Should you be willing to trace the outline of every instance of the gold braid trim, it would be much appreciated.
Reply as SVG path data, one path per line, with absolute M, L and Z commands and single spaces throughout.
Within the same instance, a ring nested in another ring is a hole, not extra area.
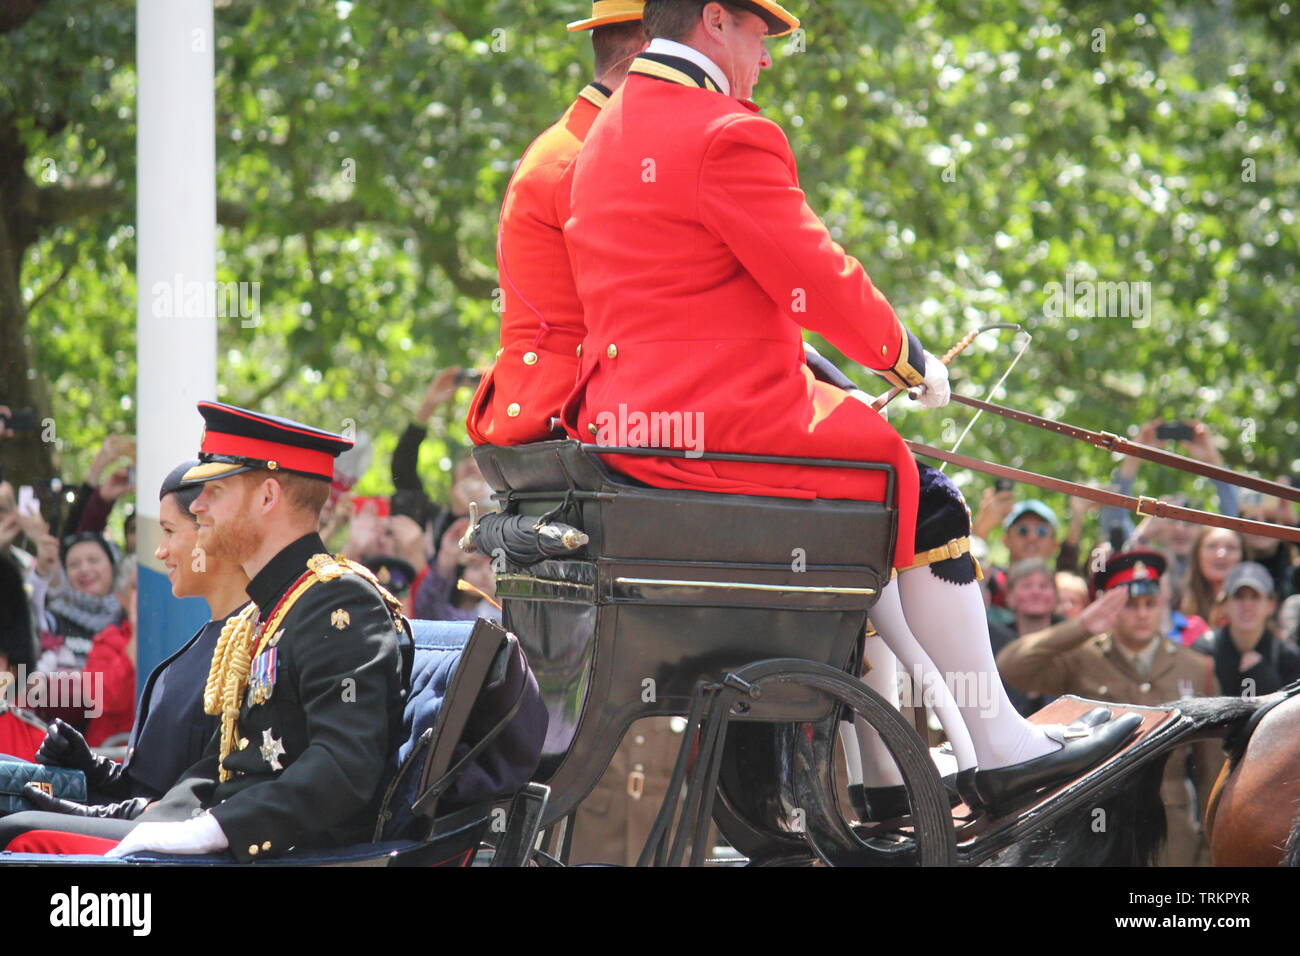
M 274 639 L 283 620 L 299 599 L 315 584 L 335 579 L 347 573 L 355 573 L 376 588 L 390 613 L 396 630 L 402 631 L 402 603 L 383 587 L 368 568 L 341 555 L 317 554 L 306 564 L 312 575 L 302 580 L 277 606 L 272 617 L 259 627 L 254 627 L 260 609 L 250 603 L 241 614 L 228 620 L 223 628 L 214 653 L 204 693 L 204 712 L 221 717 L 220 762 L 220 782 L 228 781 L 232 775 L 223 762 L 233 752 L 237 734 L 237 722 L 247 688 L 252 659 L 265 645 L 265 638 Z
M 240 614 L 227 620 L 223 627 L 214 652 L 205 688 L 203 701 L 205 714 L 221 716 L 220 759 L 220 781 L 225 782 L 231 776 L 224 766 L 224 760 L 232 750 L 237 731 L 236 724 L 242 699 L 242 687 L 246 684 L 251 663 L 250 651 L 258 609 L 251 601 Z

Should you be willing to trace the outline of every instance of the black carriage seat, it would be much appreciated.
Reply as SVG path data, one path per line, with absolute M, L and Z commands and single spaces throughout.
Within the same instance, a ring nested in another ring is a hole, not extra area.
M 547 823 L 571 812 L 601 776 L 628 725 L 644 716 L 686 714 L 694 684 L 762 659 L 797 658 L 844 668 L 853 656 L 870 607 L 890 576 L 896 526 L 892 468 L 883 464 L 705 453 L 701 459 L 874 469 L 888 473 L 886 502 L 793 499 L 651 488 L 616 474 L 596 453 L 673 455 L 672 450 L 586 446 L 574 441 L 553 441 L 513 447 L 479 446 L 473 453 L 504 511 L 562 521 L 586 532 L 590 543 L 573 555 L 497 571 L 505 625 L 522 641 L 551 715 L 538 779 L 552 786 Z M 770 693 L 736 720 L 820 720 L 830 713 L 827 697 L 792 686 L 783 693 Z
M 534 677 L 516 639 L 490 620 L 473 622 L 412 621 L 414 651 L 411 684 L 403 714 L 403 741 L 396 752 L 377 818 L 373 843 L 326 849 L 298 850 L 258 860 L 253 865 L 469 866 L 492 819 L 493 803 L 512 797 L 527 784 L 537 767 L 546 725 L 546 710 Z M 144 853 L 120 861 L 88 856 L 0 853 L 0 864 L 171 865 L 240 866 L 226 853 L 190 857 Z

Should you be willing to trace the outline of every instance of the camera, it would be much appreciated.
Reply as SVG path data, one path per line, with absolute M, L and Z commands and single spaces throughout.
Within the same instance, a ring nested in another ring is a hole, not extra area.
M 1167 422 L 1157 426 L 1156 433 L 1157 440 L 1178 441 L 1191 441 L 1194 436 L 1194 428 L 1187 422 Z
M 10 411 L 9 415 L 0 414 L 0 427 L 16 433 L 25 433 L 36 432 L 40 426 L 40 421 L 34 409 L 29 408 Z

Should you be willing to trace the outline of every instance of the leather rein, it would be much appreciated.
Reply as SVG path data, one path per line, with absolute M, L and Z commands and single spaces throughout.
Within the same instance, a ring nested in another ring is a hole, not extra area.
M 1134 497 L 1002 465 L 940 449 L 909 440 L 904 441 L 914 454 L 973 470 L 1135 512 L 1141 515 L 1183 521 L 1300 543 L 1300 528 L 1221 515 L 1180 506 L 1145 496 Z M 1300 489 L 1254 476 L 1240 474 L 1225 468 L 1128 440 L 1113 433 L 1094 431 L 981 400 L 954 393 L 950 396 L 952 401 L 1014 421 L 1051 431 L 1120 454 L 1141 459 L 1292 501 L 1300 501 Z M 946 366 L 968 347 L 981 332 L 997 329 L 1022 329 L 1014 325 L 1000 324 L 980 328 L 968 334 L 939 359 Z M 895 387 L 871 406 L 879 411 L 904 390 Z

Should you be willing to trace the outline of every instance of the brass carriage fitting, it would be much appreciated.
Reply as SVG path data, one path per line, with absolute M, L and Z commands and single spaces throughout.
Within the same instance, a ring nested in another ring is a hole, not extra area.
M 584 546 L 589 543 L 589 536 L 585 533 L 575 528 L 571 528 L 562 535 L 561 542 L 568 550 L 576 550 Z

